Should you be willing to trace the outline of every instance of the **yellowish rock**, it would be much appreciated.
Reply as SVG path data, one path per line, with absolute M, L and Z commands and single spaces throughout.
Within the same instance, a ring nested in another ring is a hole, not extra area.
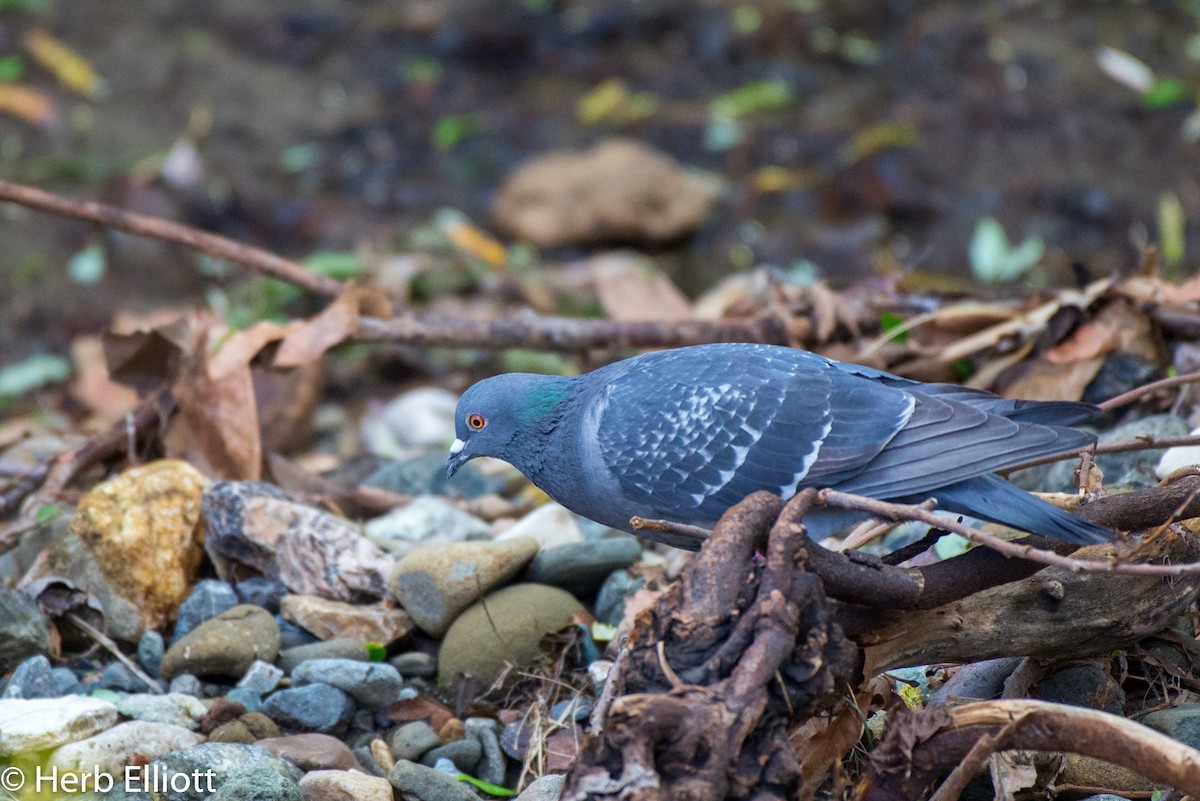
M 178 607 L 191 591 L 203 554 L 203 525 L 200 508 L 201 495 L 209 480 L 183 460 L 160 460 L 129 470 L 93 488 L 80 503 L 70 529 L 93 553 L 96 565 L 107 578 L 111 587 L 140 610 L 147 628 L 159 628 L 174 618 Z
M 409 615 L 403 610 L 381 604 L 359 605 L 325 599 L 314 596 L 289 595 L 282 598 L 280 613 L 283 618 L 300 626 L 321 639 L 348 638 L 366 642 L 377 642 L 386 645 L 407 635 L 414 628 Z

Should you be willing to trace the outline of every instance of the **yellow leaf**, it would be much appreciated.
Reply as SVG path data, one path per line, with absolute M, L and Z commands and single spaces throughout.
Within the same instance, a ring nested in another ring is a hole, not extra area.
M 87 97 L 94 97 L 100 83 L 100 78 L 90 63 L 61 41 L 43 31 L 36 30 L 29 33 L 25 40 L 26 48 L 33 59 L 56 76 L 60 82 L 72 90 Z
M 52 125 L 57 118 L 55 106 L 52 100 L 40 92 L 32 88 L 15 84 L 0 84 L 0 113 L 10 114 L 32 124 L 45 127 Z
M 452 243 L 460 249 L 494 267 L 501 267 L 507 263 L 507 252 L 503 244 L 486 232 L 464 221 L 460 221 L 448 226 L 446 233 Z

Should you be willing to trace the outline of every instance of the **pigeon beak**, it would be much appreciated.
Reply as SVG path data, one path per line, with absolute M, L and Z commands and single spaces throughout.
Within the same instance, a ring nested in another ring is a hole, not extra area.
M 461 466 L 470 458 L 469 455 L 464 454 L 465 442 L 460 439 L 455 439 L 449 450 L 450 455 L 446 465 L 446 476 L 448 480 L 452 478 Z

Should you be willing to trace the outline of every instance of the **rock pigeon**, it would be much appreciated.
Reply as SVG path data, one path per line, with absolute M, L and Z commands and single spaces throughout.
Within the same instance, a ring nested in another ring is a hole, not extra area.
M 455 415 L 456 435 L 446 467 L 448 477 L 472 457 L 489 456 L 509 462 L 557 502 L 588 519 L 628 532 L 632 516 L 712 527 L 725 511 L 753 492 L 767 490 L 786 499 L 805 487 L 827 487 L 889 501 L 914 504 L 935 496 L 940 508 L 1073 543 L 1096 543 L 1112 538 L 1112 532 L 1079 519 L 1001 479 L 995 472 L 1036 458 L 1087 448 L 1096 437 L 1068 427 L 1094 417 L 1099 411 L 1087 403 L 1013 400 L 951 384 L 928 384 L 789 347 L 732 343 L 694 346 L 648 353 L 617 362 L 577 377 L 506 374 L 479 381 L 460 398 Z M 820 539 L 865 516 L 823 508 L 805 518 L 811 535 Z

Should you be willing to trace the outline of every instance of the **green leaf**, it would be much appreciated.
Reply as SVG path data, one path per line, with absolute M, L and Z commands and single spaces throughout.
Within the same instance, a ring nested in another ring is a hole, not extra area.
M 0 397 L 18 397 L 41 387 L 67 379 L 71 374 L 71 364 L 65 357 L 52 354 L 40 354 L 0 369 Z
M 958 534 L 950 533 L 938 539 L 934 546 L 934 552 L 939 558 L 943 560 L 958 556 L 966 552 L 970 547 L 970 542 L 965 538 Z
M 60 507 L 56 504 L 49 504 L 38 509 L 34 516 L 37 523 L 44 524 L 53 521 L 61 512 Z
M 5 83 L 11 83 L 17 81 L 23 76 L 25 67 L 23 59 L 20 55 L 13 55 L 0 57 L 0 82 Z
M 312 271 L 343 281 L 352 279 L 357 276 L 363 267 L 362 260 L 356 253 L 343 251 L 322 251 L 311 254 L 301 262 Z
M 90 697 L 116 704 L 123 699 L 123 694 L 117 692 L 106 688 L 96 688 L 89 693 Z
M 597 642 L 609 642 L 613 640 L 617 633 L 617 627 L 596 621 L 592 623 L 591 630 L 591 636 Z
M 1044 254 L 1045 248 L 1043 240 L 1037 236 L 1030 237 L 1015 248 L 1011 246 L 1002 226 L 995 218 L 987 217 L 979 221 L 969 247 L 969 259 L 973 276 L 982 283 L 991 284 L 1011 282 L 1020 277 L 1039 262 Z
M 881 328 L 885 333 L 892 331 L 903 325 L 905 321 L 903 317 L 892 313 L 885 312 L 880 315 L 879 321 Z M 888 340 L 903 344 L 909 339 L 909 333 L 906 329 L 898 332 L 893 336 Z
M 90 286 L 99 282 L 104 276 L 106 272 L 106 255 L 103 247 L 97 244 L 88 246 L 75 253 L 69 260 L 67 267 L 69 276 L 75 283 L 85 286 Z
M 459 141 L 468 136 L 479 132 L 480 128 L 478 114 L 453 114 L 443 116 L 435 122 L 431 135 L 431 142 L 438 149 L 442 151 L 451 150 Z
M 1190 99 L 1191 95 L 1188 85 L 1179 79 L 1171 78 L 1156 78 L 1153 84 L 1142 95 L 1143 102 L 1149 109 L 1164 109 L 1185 102 Z
M 368 656 L 368 661 L 373 662 L 383 662 L 386 658 L 387 652 L 385 646 L 378 642 L 367 642 L 365 645 Z
M 487 782 L 464 773 L 459 773 L 455 778 L 458 780 L 472 785 L 489 795 L 501 797 L 510 797 L 518 795 L 516 791 Z
M 712 116 L 732 120 L 757 112 L 781 109 L 790 104 L 793 98 L 792 88 L 787 81 L 775 80 L 748 83 L 720 95 L 710 103 L 710 112 Z
M 1186 219 L 1180 200 L 1174 192 L 1167 191 L 1160 195 L 1157 212 L 1160 246 L 1163 259 L 1168 266 L 1176 266 L 1184 259 L 1186 243 Z
M 974 363 L 969 359 L 964 357 L 955 360 L 951 363 L 951 367 L 954 372 L 957 379 L 961 382 L 966 382 L 975 374 L 976 370 Z

